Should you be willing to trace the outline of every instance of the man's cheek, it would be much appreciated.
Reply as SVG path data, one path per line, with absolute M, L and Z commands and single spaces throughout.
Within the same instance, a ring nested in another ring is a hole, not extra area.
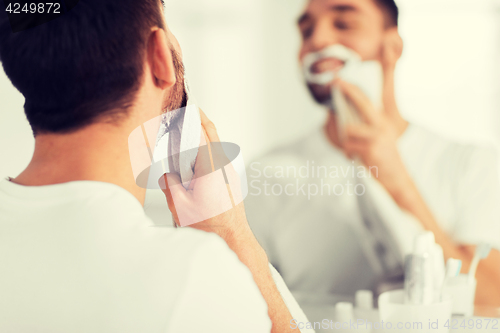
M 344 45 L 350 48 L 360 55 L 363 61 L 380 60 L 380 57 L 382 45 L 382 38 L 379 36 L 372 36 L 374 37 L 363 38 Z

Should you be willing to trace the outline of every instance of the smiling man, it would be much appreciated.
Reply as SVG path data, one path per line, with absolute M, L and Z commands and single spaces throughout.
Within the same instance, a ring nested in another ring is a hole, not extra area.
M 409 232 L 406 238 L 398 241 L 410 244 L 419 232 L 432 231 L 446 258 L 462 259 L 463 272 L 467 272 L 477 244 L 485 242 L 500 248 L 499 183 L 497 173 L 497 159 L 494 150 L 451 142 L 419 126 L 408 123 L 400 114 L 394 94 L 394 71 L 403 50 L 403 42 L 398 32 L 398 9 L 393 0 L 309 0 L 298 22 L 302 43 L 299 56 L 301 64 L 308 55 L 335 47 L 338 52 L 313 64 L 311 70 L 314 74 L 341 71 L 349 54 L 355 53 L 362 61 L 376 61 L 382 69 L 383 80 L 382 109 L 378 110 L 358 87 L 340 80 L 323 85 L 308 83 L 308 88 L 316 102 L 326 106 L 328 116 L 325 124 L 306 137 L 274 151 L 251 165 L 249 195 L 246 206 L 251 225 L 274 265 L 279 269 L 287 284 L 303 306 L 311 308 L 310 319 L 318 320 L 326 307 L 340 300 L 351 300 L 358 289 L 381 290 L 383 285 L 401 283 L 402 270 L 376 269 L 374 262 L 390 252 L 390 247 L 382 242 L 372 249 L 365 246 L 374 234 L 366 225 L 367 217 L 363 215 L 363 191 L 354 187 L 360 178 L 376 178 L 388 197 L 387 205 L 375 207 L 381 211 L 396 209 L 402 216 L 410 214 L 408 219 L 398 221 L 399 227 Z M 500 253 L 495 250 L 481 264 L 477 272 L 478 285 L 476 303 L 500 306 Z M 362 121 L 343 126 L 331 102 L 332 87 L 338 89 L 354 107 Z M 360 176 L 352 158 L 369 167 L 372 173 Z M 391 243 L 393 235 L 387 234 L 386 241 Z

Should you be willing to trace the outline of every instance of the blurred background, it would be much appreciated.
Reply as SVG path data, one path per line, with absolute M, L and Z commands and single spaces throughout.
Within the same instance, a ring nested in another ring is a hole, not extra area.
M 325 117 L 325 111 L 313 103 L 303 83 L 297 60 L 300 41 L 296 21 L 306 0 L 167 0 L 167 22 L 182 46 L 190 87 L 199 104 L 216 125 L 222 140 L 240 144 L 246 163 L 274 147 L 304 135 L 320 126 Z M 397 80 L 397 94 L 401 112 L 408 120 L 425 126 L 448 137 L 464 142 L 488 143 L 500 147 L 500 0 L 400 0 L 400 31 L 405 43 L 403 58 L 398 65 Z M 23 111 L 24 99 L 0 71 L 0 177 L 17 176 L 28 163 L 32 154 L 34 141 Z M 165 222 L 166 206 L 161 193 L 148 193 L 147 212 L 159 223 Z

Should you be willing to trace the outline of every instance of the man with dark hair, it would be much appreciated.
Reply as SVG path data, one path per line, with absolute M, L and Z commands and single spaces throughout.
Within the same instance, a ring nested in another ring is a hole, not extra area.
M 495 150 L 453 143 L 403 119 L 399 112 L 394 93 L 394 71 L 403 50 L 403 42 L 398 32 L 398 9 L 393 0 L 309 0 L 298 22 L 302 40 L 299 58 L 301 64 L 312 58 L 309 77 L 342 72 L 352 53 L 363 63 L 376 63 L 382 71 L 380 110 L 361 88 L 340 79 L 322 84 L 311 82 L 305 73 L 311 95 L 317 103 L 327 106 L 328 114 L 326 124 L 306 137 L 279 149 L 251 164 L 249 194 L 246 205 L 251 226 L 273 264 L 277 268 L 311 320 L 320 320 L 328 307 L 339 301 L 352 301 L 357 290 L 367 289 L 377 293 L 402 284 L 404 254 L 412 250 L 414 237 L 426 231 L 433 232 L 437 244 L 442 248 L 445 258 L 462 259 L 464 273 L 468 271 L 477 244 L 486 243 L 500 249 L 500 213 L 498 207 L 500 196 Z M 500 253 L 495 249 L 478 269 L 476 303 L 500 306 Z M 341 93 L 354 108 L 361 121 L 345 123 L 331 101 L 339 97 L 332 91 Z
M 25 111 L 36 137 L 35 152 L 29 165 L 18 177 L 0 182 L 0 332 L 229 332 L 290 332 L 291 315 L 281 296 L 287 297 L 286 288 L 270 268 L 266 255 L 255 239 L 248 225 L 242 204 L 224 213 L 185 229 L 155 228 L 144 212 L 145 189 L 136 186 L 132 168 L 128 140 L 131 133 L 149 120 L 186 105 L 180 46 L 165 24 L 162 6 L 158 0 L 81 0 L 75 7 L 57 19 L 24 31 L 13 33 L 4 12 L 0 13 L 0 59 L 7 76 L 26 99 Z M 203 131 L 209 142 L 219 141 L 214 126 L 201 111 Z M 294 318 L 304 316 L 298 308 Z M 175 175 L 169 175 L 168 182 L 175 180 Z M 165 188 L 170 203 L 172 194 Z M 196 184 L 190 191 L 198 191 Z

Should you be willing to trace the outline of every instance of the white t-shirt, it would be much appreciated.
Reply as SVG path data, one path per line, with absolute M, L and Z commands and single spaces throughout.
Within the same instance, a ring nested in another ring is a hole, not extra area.
M 38 187 L 24 187 L 4 180 L 0 185 L 0 333 L 33 333 L 40 332 L 61 333 L 74 332 L 136 333 L 249 332 L 270 332 L 271 326 L 266 304 L 249 271 L 219 236 L 189 229 L 158 228 L 145 216 L 143 208 L 130 193 L 114 185 L 96 182 L 75 182 L 58 185 Z
M 318 313 L 325 313 L 325 306 L 332 306 L 339 300 L 351 300 L 358 289 L 375 289 L 387 276 L 373 267 L 373 263 L 364 246 L 367 240 L 360 231 L 364 229 L 360 201 L 356 193 L 362 194 L 362 188 L 355 187 L 360 170 L 341 151 L 329 143 L 323 129 L 317 129 L 310 135 L 292 144 L 276 150 L 251 164 L 248 169 L 249 193 L 245 204 L 250 225 L 269 256 L 271 262 L 278 270 L 310 320 L 320 320 Z M 480 242 L 488 242 L 500 249 L 500 189 L 496 156 L 493 150 L 453 143 L 415 125 L 411 125 L 400 139 L 399 146 L 401 156 L 421 193 L 442 228 L 459 244 L 476 244 Z M 421 231 L 402 218 L 403 228 L 416 233 Z M 414 236 L 410 233 L 403 242 L 411 244 Z

